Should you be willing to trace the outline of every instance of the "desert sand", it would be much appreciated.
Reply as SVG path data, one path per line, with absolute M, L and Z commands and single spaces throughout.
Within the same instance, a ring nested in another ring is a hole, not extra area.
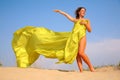
M 110 67 L 107 67 L 97 68 L 95 72 L 85 71 L 84 70 L 81 74 L 79 71 L 73 71 L 57 70 L 49 70 L 45 69 L 31 68 L 26 68 L 10 67 L 0 67 L 0 80 L 120 80 L 120 69 L 109 66 Z

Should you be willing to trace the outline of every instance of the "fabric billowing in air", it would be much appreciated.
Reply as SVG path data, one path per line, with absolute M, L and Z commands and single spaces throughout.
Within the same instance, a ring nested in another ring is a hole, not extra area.
M 86 35 L 86 27 L 84 25 L 80 25 L 80 21 L 82 20 L 80 20 L 75 23 L 74 22 L 74 26 L 71 32 L 56 32 L 48 29 L 44 27 L 41 27 L 27 26 L 16 31 L 14 34 L 12 42 L 12 46 L 15 53 L 18 67 L 27 67 L 29 66 L 36 61 L 39 57 L 41 55 L 45 56 L 47 58 L 57 58 L 58 60 L 57 64 L 58 63 L 66 63 L 70 64 L 73 63 L 76 58 L 78 52 L 78 48 L 79 42 L 82 37 Z

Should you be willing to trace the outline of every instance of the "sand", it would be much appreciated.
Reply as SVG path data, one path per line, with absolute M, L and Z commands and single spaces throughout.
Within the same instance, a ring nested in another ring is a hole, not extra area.
M 45 69 L 31 68 L 26 68 L 10 67 L 0 67 L 0 80 L 120 80 L 120 70 L 118 69 L 114 69 L 116 68 L 112 67 L 108 66 L 110 67 L 104 67 L 96 69 L 96 71 L 95 72 L 85 71 L 84 70 L 81 74 L 79 71 L 72 71 L 56 70 L 49 70 Z

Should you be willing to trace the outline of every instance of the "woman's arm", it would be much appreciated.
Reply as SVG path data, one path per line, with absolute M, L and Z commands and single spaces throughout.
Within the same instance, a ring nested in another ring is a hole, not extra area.
M 60 10 L 54 10 L 54 12 L 57 12 L 63 15 L 69 19 L 70 21 L 75 22 L 77 21 L 77 19 L 72 17 L 68 14 Z
M 88 32 L 91 32 L 92 30 L 90 25 L 90 21 L 87 19 L 88 20 L 84 20 L 80 22 L 81 25 L 85 25 L 85 27 L 86 27 Z

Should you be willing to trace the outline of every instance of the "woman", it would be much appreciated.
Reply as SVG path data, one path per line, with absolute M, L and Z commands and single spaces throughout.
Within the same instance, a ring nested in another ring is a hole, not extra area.
M 60 61 L 56 63 L 66 63 L 71 64 L 76 58 L 78 66 L 81 73 L 83 71 L 82 64 L 82 59 L 87 64 L 92 72 L 94 71 L 94 69 L 89 59 L 85 53 L 86 41 L 86 28 L 88 32 L 91 32 L 90 22 L 89 20 L 84 18 L 86 10 L 84 7 L 79 7 L 76 11 L 76 18 L 71 17 L 70 15 L 60 10 L 55 10 L 53 11 L 61 14 L 68 18 L 70 21 L 74 22 L 74 26 L 71 32 L 55 32 L 44 27 L 37 27 L 29 26 L 22 28 L 18 30 L 14 33 L 14 37 L 12 42 L 12 46 L 14 50 L 16 56 L 17 62 L 18 67 L 27 67 L 34 63 L 37 58 L 38 60 L 39 55 L 43 55 L 48 58 L 56 58 Z

